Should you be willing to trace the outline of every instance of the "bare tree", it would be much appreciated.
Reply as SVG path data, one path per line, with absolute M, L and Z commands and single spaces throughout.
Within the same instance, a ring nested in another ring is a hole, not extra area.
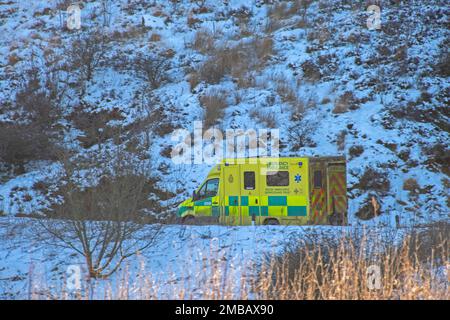
M 156 89 L 160 87 L 162 83 L 168 79 L 167 72 L 170 66 L 169 62 L 163 57 L 155 55 L 150 55 L 138 54 L 136 58 L 131 62 L 132 68 L 137 76 L 141 78 L 146 81 L 149 85 L 151 89 Z
M 303 120 L 296 123 L 289 129 L 288 135 L 288 139 L 289 143 L 292 147 L 292 151 L 297 151 L 305 147 L 314 147 L 315 143 L 312 139 L 312 134 L 314 133 L 318 123 L 307 122 Z
M 71 156 L 69 152 L 64 152 L 59 156 L 63 167 L 63 180 L 65 184 L 60 190 L 64 203 L 55 209 L 54 216 L 60 219 L 47 219 L 40 221 L 40 226 L 53 239 L 59 240 L 55 245 L 71 249 L 83 256 L 91 278 L 107 278 L 119 268 L 124 260 L 152 246 L 160 234 L 161 226 L 156 224 L 144 228 L 145 218 L 141 210 L 153 204 L 148 198 L 153 182 L 148 176 L 148 166 L 134 161 L 134 157 L 125 152 L 124 147 L 118 146 L 116 151 L 88 159 L 82 159 Z M 99 178 L 96 184 L 92 186 L 90 181 L 85 181 L 79 178 L 81 171 L 88 171 L 90 176 Z M 101 171 L 97 170 L 101 167 L 108 168 Z M 91 186 L 82 187 L 83 182 Z
M 87 34 L 80 34 L 70 45 L 67 49 L 69 63 L 71 71 L 75 73 L 78 77 L 78 83 L 81 88 L 82 95 L 84 95 L 86 82 L 91 81 L 95 71 L 101 64 L 105 58 L 106 48 L 105 37 L 99 33 L 95 32 Z
M 81 220 L 51 220 L 41 221 L 40 224 L 47 233 L 60 241 L 54 245 L 72 249 L 84 257 L 90 278 L 99 279 L 104 279 L 109 277 L 121 266 L 123 261 L 143 251 L 154 244 L 160 233 L 161 225 L 152 225 L 144 229 L 142 225 L 127 221 L 92 221 L 80 219 Z

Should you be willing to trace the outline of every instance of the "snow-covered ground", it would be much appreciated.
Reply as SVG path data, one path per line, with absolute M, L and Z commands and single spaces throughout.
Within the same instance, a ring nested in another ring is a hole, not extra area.
M 195 226 L 163 225 L 148 225 L 140 232 L 149 232 L 149 236 L 158 228 L 159 233 L 152 245 L 123 262 L 120 269 L 106 280 L 94 280 L 91 293 L 82 292 L 85 297 L 101 299 L 107 296 L 113 297 L 142 298 L 179 298 L 183 294 L 190 298 L 202 296 L 207 287 L 202 287 L 203 281 L 211 281 L 213 271 L 224 282 L 221 291 L 241 289 L 241 282 L 254 276 L 262 259 L 281 252 L 286 245 L 308 240 L 313 241 L 321 239 L 338 239 L 349 232 L 356 233 L 347 227 L 285 227 L 279 226 L 249 227 Z M 86 263 L 82 256 L 43 230 L 38 220 L 27 218 L 0 218 L 0 299 L 31 299 L 72 298 L 75 291 L 71 291 L 69 285 L 74 266 L 80 268 L 82 279 L 86 279 Z M 403 238 L 404 230 L 379 230 L 366 231 L 367 237 L 372 237 L 373 243 L 387 237 L 389 245 L 393 245 Z M 81 281 L 82 286 L 86 286 L 86 281 Z M 235 292 L 237 298 L 239 293 Z
M 27 119 L 16 106 L 16 93 L 22 89 L 27 71 L 37 67 L 42 88 L 49 91 L 48 82 L 63 87 L 57 106 L 64 116 L 57 124 L 61 144 L 81 159 L 102 158 L 102 152 L 114 152 L 118 147 L 112 139 L 85 147 L 80 141 L 88 134 L 74 122 L 77 106 L 90 115 L 105 111 L 119 110 L 121 119 L 111 120 L 108 125 L 124 130 L 123 147 L 136 138 L 139 143 L 147 133 L 153 143 L 145 152 L 151 159 L 149 174 L 158 179 L 158 188 L 171 194 L 170 198 L 160 199 L 160 205 L 170 211 L 202 182 L 211 166 L 206 164 L 175 165 L 166 152 L 175 145 L 170 136 L 177 127 L 193 132 L 193 122 L 204 118 L 203 96 L 215 90 L 225 92 L 226 107 L 217 124 L 222 129 L 264 129 L 272 126 L 281 130 L 282 156 L 346 155 L 348 168 L 349 221 L 353 227 L 394 227 L 396 215 L 404 226 L 449 219 L 450 194 L 448 172 L 449 111 L 448 40 L 448 2 L 438 0 L 382 3 L 380 30 L 368 30 L 365 1 L 314 1 L 306 8 L 290 1 L 283 7 L 279 1 L 205 0 L 203 9 L 192 1 L 83 1 L 80 31 L 69 31 L 65 26 L 67 12 L 61 1 L 0 1 L 0 124 L 21 123 Z M 69 250 L 49 245 L 36 236 L 33 220 L 12 217 L 44 212 L 62 201 L 57 192 L 61 185 L 61 161 L 44 160 L 26 163 L 22 172 L 0 171 L 0 215 L 8 216 L 0 219 L 0 298 L 25 298 L 32 293 L 33 281 L 50 284 L 61 283 L 69 265 L 81 263 L 81 258 Z M 244 266 L 246 260 L 280 248 L 293 236 L 313 232 L 339 233 L 340 228 L 317 227 L 233 228 L 214 226 L 164 226 L 159 240 L 129 266 L 136 273 L 143 263 L 147 272 L 165 278 L 157 283 L 173 284 L 188 263 L 224 254 L 236 260 L 235 266 Z M 214 84 L 204 80 L 194 83 L 191 79 L 220 48 L 238 46 L 256 39 L 271 39 L 272 47 L 256 67 L 249 68 L 240 76 L 228 71 Z M 77 70 L 67 71 L 72 42 L 96 29 L 108 39 L 105 54 L 82 93 L 77 86 Z M 163 56 L 170 65 L 166 73 L 168 79 L 153 89 L 132 71 L 122 69 L 116 65 L 131 63 L 139 54 Z M 360 220 L 355 214 L 367 203 L 369 195 L 376 195 L 381 205 L 381 215 L 368 221 Z M 374 169 L 386 176 L 387 182 L 378 190 L 359 184 L 368 168 Z M 108 164 L 102 162 L 97 172 L 82 172 L 79 184 L 95 185 L 103 171 L 108 172 Z M 162 121 L 156 125 L 143 123 L 136 132 L 127 132 L 127 127 L 155 114 L 161 115 Z M 203 32 L 210 33 L 211 49 L 194 44 L 197 36 Z M 291 133 L 301 131 L 306 143 L 295 148 L 300 139 L 291 139 Z M 418 186 L 414 191 L 405 188 L 406 179 L 414 179 Z M 439 144 L 440 152 L 430 153 L 429 149 Z M 335 111 L 343 102 L 348 104 L 344 110 Z M 348 91 L 352 95 L 345 101 Z

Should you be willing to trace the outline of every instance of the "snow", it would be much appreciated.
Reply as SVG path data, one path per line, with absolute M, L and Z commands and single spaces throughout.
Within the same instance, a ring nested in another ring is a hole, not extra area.
M 108 53 L 108 60 L 121 53 L 132 59 L 139 52 L 154 53 L 172 49 L 176 55 L 171 59 L 170 80 L 153 92 L 166 111 L 170 105 L 176 109 L 163 115 L 173 126 L 193 131 L 193 122 L 202 119 L 204 111 L 198 99 L 211 88 L 222 89 L 229 93 L 227 110 L 220 124 L 222 128 L 265 128 L 264 124 L 252 118 L 249 112 L 255 108 L 266 114 L 273 114 L 284 141 L 290 128 L 299 122 L 291 119 L 292 108 L 276 94 L 276 77 L 282 77 L 307 106 L 302 123 L 314 123 L 317 130 L 310 135 L 317 146 L 293 151 L 289 143 L 283 154 L 304 156 L 347 154 L 351 146 L 362 145 L 365 151 L 359 157 L 348 159 L 348 181 L 351 194 L 359 194 L 349 201 L 351 225 L 390 225 L 397 214 L 405 225 L 450 218 L 447 203 L 449 191 L 443 181 L 448 178 L 443 172 L 429 170 L 422 148 L 439 142 L 448 145 L 448 132 L 437 129 L 434 124 L 395 119 L 393 128 L 387 130 L 382 123 L 394 108 L 418 100 L 424 90 L 433 95 L 449 91 L 449 79 L 429 74 L 434 62 L 438 59 L 450 31 L 446 27 L 447 6 L 441 1 L 432 1 L 426 6 L 419 1 L 397 6 L 383 5 L 382 30 L 371 32 L 365 28 L 365 8 L 333 2 L 324 7 L 315 2 L 308 8 L 306 16 L 310 23 L 322 18 L 322 26 L 332 34 L 321 46 L 317 39 L 307 40 L 316 26 L 298 27 L 298 17 L 287 17 L 282 27 L 266 35 L 264 28 L 268 21 L 268 5 L 256 0 L 251 6 L 247 1 L 235 0 L 224 3 L 210 0 L 205 2 L 210 12 L 194 14 L 200 21 L 196 27 L 187 26 L 187 15 L 196 7 L 187 0 L 176 4 L 165 1 L 152 1 L 155 5 L 122 0 L 111 3 L 111 23 L 104 28 L 99 1 L 86 3 L 82 10 L 82 31 L 71 33 L 63 30 L 55 1 L 13 1 L 0 4 L 0 104 L 11 101 L 19 88 L 21 74 L 33 63 L 43 66 L 44 49 L 52 48 L 60 56 L 64 52 L 62 47 L 51 42 L 52 38 L 60 38 L 63 45 L 69 45 L 71 39 L 85 31 L 98 29 L 108 34 L 140 27 L 144 17 L 146 29 L 139 36 L 111 41 Z M 259 71 L 253 71 L 257 84 L 250 88 L 239 88 L 228 75 L 215 85 L 200 83 L 192 92 L 188 80 L 188 67 L 195 69 L 209 57 L 193 49 L 191 43 L 197 31 L 203 29 L 214 31 L 220 36 L 214 41 L 217 47 L 251 40 L 251 36 L 242 39 L 238 20 L 229 13 L 247 6 L 251 15 L 247 27 L 256 36 L 272 36 L 276 52 Z M 83 101 L 97 111 L 119 107 L 126 120 L 110 123 L 124 126 L 145 117 L 140 107 L 139 93 L 145 85 L 135 75 L 119 72 L 107 64 L 96 71 L 82 100 L 71 88 L 64 98 L 62 107 L 66 114 Z M 0 209 L 10 216 L 42 212 L 57 200 L 35 192 L 31 188 L 37 181 L 51 181 L 56 189 L 59 181 L 53 181 L 59 163 L 44 164 L 0 184 Z M 167 175 L 156 171 L 160 187 L 177 194 L 163 204 L 171 206 L 186 198 L 205 178 L 211 165 L 174 165 L 171 160 L 161 155 L 161 151 L 172 145 L 169 133 L 161 137 L 152 134 L 153 145 L 149 153 L 153 155 L 153 168 L 168 167 Z M 388 174 L 391 186 L 387 194 L 381 195 L 383 215 L 370 221 L 361 221 L 354 215 L 369 193 L 353 189 L 367 167 L 377 168 Z M 316 59 L 325 55 L 334 55 L 337 71 L 326 74 L 320 81 L 312 82 L 306 80 L 300 67 L 303 62 Z M 374 58 L 379 58 L 378 46 L 385 45 L 394 49 L 408 40 L 408 68 L 414 71 L 404 74 L 395 73 L 400 62 L 386 58 L 381 63 L 367 64 Z M 416 214 L 408 212 L 397 201 L 412 202 L 402 183 L 408 178 L 415 178 L 422 187 L 431 186 L 429 193 L 420 195 Z M 336 100 L 350 89 L 358 99 L 364 99 L 358 109 L 339 114 L 332 113 Z M 75 140 L 82 133 L 69 123 L 65 123 L 65 143 L 83 157 L 99 151 L 96 145 L 85 151 Z M 396 21 L 410 26 L 410 37 L 390 35 L 385 30 Z M 419 163 L 412 167 L 398 157 L 398 150 L 410 149 L 410 159 Z M 343 130 L 347 130 L 345 148 L 342 152 L 337 148 L 336 137 Z M 153 44 L 148 40 L 152 33 L 161 34 L 161 42 Z M 379 144 L 379 140 L 398 145 L 396 152 Z M 22 60 L 9 66 L 8 57 L 16 53 Z M 431 110 L 440 103 L 433 98 L 424 108 Z M 8 113 L 0 114 L 0 121 L 13 121 Z M 21 202 L 23 193 L 29 193 L 33 201 Z M 354 44 L 347 40 L 351 34 L 361 37 Z M 377 81 L 387 85 L 385 90 L 377 89 Z M 428 13 L 435 14 L 438 18 L 430 20 Z M 323 98 L 329 98 L 330 102 L 322 104 Z M 405 16 L 414 19 L 400 21 Z M 240 95 L 239 103 L 234 97 Z M 44 14 L 45 8 L 52 10 Z
M 251 279 L 257 271 L 259 263 L 266 258 L 282 252 L 286 245 L 322 237 L 328 239 L 336 239 L 345 234 L 358 234 L 354 229 L 347 227 L 276 226 L 256 227 L 193 226 L 163 225 L 154 244 L 148 248 L 124 261 L 120 269 L 106 280 L 95 280 L 89 298 L 94 299 L 102 299 L 110 288 L 113 297 L 120 297 L 120 285 L 130 288 L 129 299 L 138 299 L 143 297 L 141 290 L 150 291 L 157 288 L 157 293 L 153 298 L 166 299 L 177 298 L 181 288 L 185 291 L 186 296 L 192 298 L 201 297 L 203 292 L 203 278 L 208 279 L 211 273 L 219 267 L 219 276 L 226 280 L 227 286 L 240 288 L 241 279 Z M 40 229 L 41 224 L 38 220 L 27 218 L 7 218 L 0 218 L 0 299 L 19 299 L 38 298 L 43 299 L 63 297 L 63 289 L 68 281 L 70 267 L 80 266 L 84 277 L 85 264 L 83 257 L 70 248 L 61 246 L 62 243 Z M 405 231 L 377 229 L 367 230 L 360 229 L 359 234 L 366 234 L 373 244 L 387 236 L 389 246 L 400 243 Z M 159 225 L 147 225 L 140 232 L 150 232 Z M 153 281 L 156 287 L 149 287 L 148 283 L 140 282 L 141 277 Z M 69 290 L 68 298 L 72 297 Z

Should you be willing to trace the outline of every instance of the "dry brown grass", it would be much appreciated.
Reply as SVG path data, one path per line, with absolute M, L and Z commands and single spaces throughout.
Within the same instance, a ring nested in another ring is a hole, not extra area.
M 196 50 L 204 54 L 207 54 L 213 52 L 214 48 L 214 41 L 215 41 L 213 33 L 208 30 L 204 29 L 202 29 L 196 32 L 194 40 L 192 44 L 192 47 Z
M 225 92 L 216 90 L 212 90 L 200 98 L 200 102 L 203 107 L 205 112 L 204 117 L 205 127 L 208 128 L 216 124 L 219 119 L 223 119 L 224 111 L 227 106 L 227 96 Z
M 270 78 L 275 82 L 275 89 L 278 95 L 284 103 L 288 104 L 292 109 L 293 114 L 299 115 L 304 113 L 305 109 L 305 101 L 299 96 L 298 91 L 298 86 L 293 79 L 290 79 L 284 76 L 274 76 Z
M 291 2 L 277 2 L 270 6 L 267 13 L 267 22 L 265 26 L 265 33 L 271 33 L 292 23 L 293 22 L 288 21 L 294 17 L 297 19 L 297 23 L 299 23 L 303 26 L 306 26 L 307 24 L 305 17 L 306 15 L 306 11 L 312 1 L 306 0 L 295 0 Z
M 304 108 L 304 103 L 297 93 L 296 88 L 289 84 L 290 83 L 289 81 L 285 79 L 286 80 L 279 80 L 277 81 L 276 90 L 282 101 L 288 104 L 292 107 L 294 112 L 301 114 L 304 112 L 305 106 Z
M 308 81 L 313 83 L 320 80 L 322 77 L 321 70 L 317 64 L 311 60 L 307 60 L 301 65 L 303 72 L 303 78 Z
M 257 108 L 255 108 L 250 111 L 250 114 L 251 118 L 258 120 L 259 122 L 264 124 L 267 128 L 276 128 L 277 124 L 277 121 L 275 116 L 274 113 L 270 112 L 264 112 Z
M 421 188 L 416 179 L 412 178 L 407 178 L 409 179 L 404 180 L 403 186 L 403 190 L 406 190 L 411 192 L 412 193 L 417 193 L 419 192 Z
M 254 286 L 257 297 L 264 299 L 298 299 L 302 300 L 331 299 L 359 300 L 394 299 L 449 299 L 448 284 L 445 274 L 437 275 L 436 268 L 448 268 L 449 254 L 449 223 L 435 224 L 425 231 L 417 231 L 406 237 L 400 246 L 376 244 L 372 253 L 368 255 L 367 250 L 370 246 L 369 239 L 364 237 L 357 241 L 348 237 L 344 236 L 337 242 L 331 241 L 319 244 L 311 243 L 302 243 L 294 250 L 270 260 L 264 267 Z M 376 266 L 380 269 L 379 287 L 375 288 L 369 284 L 371 278 L 368 272 L 370 266 Z
M 190 78 L 197 81 L 191 82 L 191 86 L 203 81 L 209 84 L 218 84 L 224 76 L 228 75 L 235 79 L 237 83 L 246 83 L 246 79 L 250 78 L 250 72 L 260 70 L 265 63 L 274 52 L 273 47 L 273 41 L 270 37 L 262 38 L 255 38 L 250 41 L 240 42 L 236 45 L 232 45 L 226 44 L 215 49 L 212 45 L 210 36 L 200 33 L 196 38 L 193 45 L 198 47 L 198 50 L 204 50 L 208 52 L 209 58 L 200 66 L 199 70 L 191 73 Z
M 152 42 L 157 42 L 161 41 L 161 35 L 156 33 L 152 33 L 149 40 Z
M 335 114 L 346 113 L 349 109 L 353 110 L 358 108 L 356 99 L 351 91 L 347 91 L 336 100 L 334 109 L 331 111 Z
M 12 53 L 8 58 L 8 65 L 13 66 L 22 60 L 20 58 L 16 53 Z

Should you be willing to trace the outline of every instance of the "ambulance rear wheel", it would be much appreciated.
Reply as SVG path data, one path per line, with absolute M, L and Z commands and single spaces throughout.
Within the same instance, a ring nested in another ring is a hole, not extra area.
M 185 225 L 191 225 L 195 224 L 195 217 L 190 215 L 188 216 L 187 216 L 182 219 L 182 223 Z
M 269 219 L 265 220 L 265 225 L 279 225 L 279 221 L 276 219 Z
M 334 226 L 341 226 L 345 225 L 345 218 L 344 214 L 340 213 L 335 213 L 329 217 L 329 224 L 333 225 Z

